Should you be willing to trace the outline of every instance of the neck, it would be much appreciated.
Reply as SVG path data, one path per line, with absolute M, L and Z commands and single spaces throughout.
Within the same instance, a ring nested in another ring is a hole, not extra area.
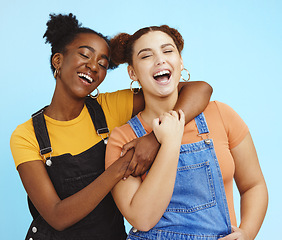
M 152 125 L 153 119 L 157 118 L 164 113 L 169 111 L 173 109 L 177 101 L 178 97 L 178 91 L 175 91 L 174 93 L 169 96 L 165 97 L 155 97 L 147 96 L 144 92 L 145 103 L 145 107 L 141 114 L 144 121 L 151 127 L 152 127 Z
M 59 91 L 57 87 L 57 85 L 54 93 L 51 103 L 46 109 L 44 113 L 45 114 L 49 117 L 50 117 L 56 120 L 63 121 L 68 121 L 73 119 L 79 116 L 84 106 L 85 99 L 83 98 L 73 98 L 63 92 Z

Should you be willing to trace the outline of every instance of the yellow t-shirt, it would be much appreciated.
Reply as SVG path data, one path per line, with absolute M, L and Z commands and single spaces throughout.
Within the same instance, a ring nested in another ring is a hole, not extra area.
M 83 109 L 78 117 L 69 121 L 57 121 L 45 115 L 46 124 L 50 139 L 52 150 L 53 148 L 52 156 L 56 156 L 68 153 L 76 155 L 88 149 L 100 141 L 101 141 L 101 137 L 97 135 L 92 120 L 85 105 Z M 108 93 L 100 94 L 97 100 L 103 109 L 110 132 L 116 127 L 124 124 L 132 117 L 133 103 L 133 93 L 129 90 L 123 90 L 112 93 Z M 28 121 L 18 126 L 12 134 L 10 142 L 11 150 L 16 167 L 17 167 L 22 163 L 35 160 L 40 160 L 44 161 L 39 152 L 39 146 L 33 129 L 32 119 L 29 119 Z M 101 136 L 106 137 L 106 133 Z

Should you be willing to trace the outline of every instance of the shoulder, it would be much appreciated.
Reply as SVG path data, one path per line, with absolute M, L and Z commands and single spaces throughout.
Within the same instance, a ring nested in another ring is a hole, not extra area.
M 109 105 L 115 105 L 116 103 L 116 101 L 133 101 L 133 93 L 128 89 L 124 90 L 119 90 L 115 92 L 111 92 L 101 93 L 97 99 L 98 102 L 102 107 L 104 104 Z
M 226 104 L 218 101 L 214 101 L 210 102 L 207 108 L 204 112 L 205 113 L 206 112 L 205 116 L 207 117 L 207 121 L 213 122 L 212 123 L 216 132 L 220 125 L 223 126 L 224 130 L 228 137 L 229 144 L 231 149 L 236 146 L 242 141 L 249 131 L 248 127 L 241 117 L 240 116 L 233 108 Z
M 129 90 L 121 90 L 114 92 L 110 93 L 106 93 L 100 94 L 97 100 L 98 102 L 101 106 L 103 110 L 106 117 L 106 119 L 110 129 L 112 129 L 115 127 L 120 126 L 124 124 L 131 118 L 133 110 L 133 93 Z
M 225 103 L 215 100 L 216 101 L 211 101 L 208 105 L 204 112 L 206 116 L 213 116 L 217 115 L 221 117 L 221 118 L 225 118 L 227 117 L 229 118 L 233 116 L 240 117 L 238 113 L 231 107 Z
M 15 130 L 13 132 L 11 136 L 11 140 L 12 139 L 19 137 L 25 138 L 26 137 L 31 136 L 29 135 L 35 136 L 34 131 L 32 119 L 30 118 L 29 120 L 17 126 Z
M 39 152 L 39 148 L 37 140 L 35 135 L 33 126 L 32 119 L 31 119 L 26 122 L 18 126 L 14 131 L 11 136 L 10 140 L 10 144 L 11 152 L 13 156 L 16 167 L 20 164 L 27 161 L 36 160 L 41 159 Z

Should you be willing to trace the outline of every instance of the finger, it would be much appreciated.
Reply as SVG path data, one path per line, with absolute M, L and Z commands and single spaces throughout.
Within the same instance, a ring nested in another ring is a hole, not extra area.
M 124 174 L 123 179 L 129 178 L 127 177 L 129 176 L 136 171 L 135 170 L 135 169 L 137 165 L 137 160 L 133 155 L 133 157 L 127 168 L 127 169 Z
M 152 128 L 157 127 L 158 127 L 160 123 L 160 118 L 157 118 L 153 119 L 152 125 L 154 127 Z
M 136 177 L 141 175 L 142 173 L 143 166 L 142 166 L 139 164 L 138 163 L 133 173 L 132 172 L 132 176 L 135 176 Z
M 232 233 L 224 237 L 219 239 L 220 240 L 234 240 L 238 239 L 239 235 L 240 236 L 239 232 L 236 232 L 236 229 L 239 229 L 233 226 L 231 227 Z
M 169 112 L 166 112 L 162 114 L 164 115 L 162 116 L 167 117 L 169 117 L 173 114 Z
M 170 111 L 169 113 L 174 117 L 178 119 L 179 119 L 179 116 L 177 112 L 175 111 Z
M 168 111 L 168 113 L 172 115 L 174 111 L 175 110 L 172 110 Z
M 237 228 L 239 227 L 237 227 L 233 225 L 231 225 L 231 229 L 233 233 L 234 232 L 239 229 Z
M 235 240 L 231 235 L 231 234 L 228 235 L 222 238 L 217 239 L 219 240 Z
M 144 175 L 148 170 L 148 166 L 144 166 L 142 169 L 141 173 L 140 171 L 140 176 Z M 150 166 L 150 165 L 149 164 L 149 166 Z
M 179 119 L 182 123 L 184 121 L 185 123 L 185 114 L 184 113 L 181 109 L 178 111 L 179 115 Z
M 120 157 L 124 156 L 126 153 L 126 152 L 135 147 L 136 143 L 135 139 L 131 141 L 124 145 L 122 149 Z

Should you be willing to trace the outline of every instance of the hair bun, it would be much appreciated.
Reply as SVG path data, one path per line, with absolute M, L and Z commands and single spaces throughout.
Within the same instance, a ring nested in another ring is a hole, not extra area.
M 127 53 L 126 55 L 127 50 L 127 46 L 131 35 L 130 35 L 126 33 L 120 33 L 110 40 L 111 52 L 111 60 L 117 65 L 127 62 Z
M 47 29 L 43 37 L 44 38 L 46 38 L 46 43 L 50 43 L 52 47 L 53 46 L 59 44 L 62 38 L 75 34 L 81 25 L 76 18 L 71 12 L 69 15 L 65 15 L 59 14 L 58 15 L 54 14 L 50 14 L 50 20 L 46 23 L 47 27 Z

